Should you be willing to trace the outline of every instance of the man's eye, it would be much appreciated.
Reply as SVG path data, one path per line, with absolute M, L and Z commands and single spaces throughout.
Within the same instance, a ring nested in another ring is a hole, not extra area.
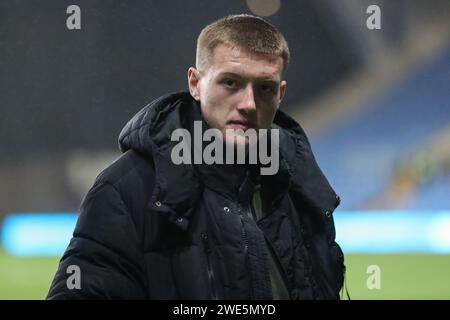
M 234 80 L 229 79 L 225 79 L 223 82 L 223 84 L 226 84 L 224 85 L 230 88 L 235 88 L 237 86 L 237 82 Z
M 277 88 L 275 86 L 269 85 L 261 85 L 261 87 L 260 87 L 262 91 L 262 92 L 267 93 L 275 93 L 277 92 Z

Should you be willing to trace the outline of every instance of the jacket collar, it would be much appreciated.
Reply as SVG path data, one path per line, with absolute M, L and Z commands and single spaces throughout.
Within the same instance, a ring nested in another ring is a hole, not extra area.
M 203 165 L 197 166 L 185 164 L 177 165 L 173 164 L 170 157 L 172 147 L 177 143 L 169 140 L 174 129 L 181 128 L 189 128 L 193 118 L 201 119 L 200 105 L 186 92 L 164 95 L 147 105 L 128 122 L 119 135 L 119 147 L 122 152 L 133 149 L 153 159 L 156 174 L 155 189 L 149 206 L 158 211 L 163 211 L 173 220 L 183 224 L 179 218 L 181 214 L 189 219 L 195 203 L 202 193 L 204 187 L 210 188 L 232 198 L 237 196 L 239 201 L 246 201 L 254 183 L 251 172 L 251 168 L 241 165 Z M 331 213 L 339 203 L 339 199 L 329 184 L 316 162 L 306 135 L 298 123 L 279 109 L 275 116 L 273 127 L 280 129 L 280 172 L 273 176 L 265 176 L 267 188 L 265 192 L 275 201 L 288 191 L 293 197 L 301 199 L 305 204 L 315 211 L 322 213 Z M 156 207 L 155 203 L 162 204 Z

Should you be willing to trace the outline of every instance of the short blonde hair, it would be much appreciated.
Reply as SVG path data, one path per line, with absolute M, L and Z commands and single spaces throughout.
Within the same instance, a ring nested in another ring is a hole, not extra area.
M 244 14 L 239 15 L 230 15 L 222 18 L 206 26 L 201 32 L 197 40 L 196 67 L 200 70 L 208 67 L 214 49 L 217 45 L 225 43 L 233 45 L 247 50 L 252 53 L 262 53 L 278 55 L 283 59 L 283 72 L 286 70 L 289 63 L 290 55 L 288 45 L 284 37 L 277 28 L 263 19 L 252 15 Z

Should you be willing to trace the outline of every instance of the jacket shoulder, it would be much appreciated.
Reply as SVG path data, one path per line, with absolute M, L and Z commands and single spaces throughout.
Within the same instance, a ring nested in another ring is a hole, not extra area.
M 155 174 L 153 160 L 147 156 L 143 155 L 131 149 L 121 155 L 98 175 L 95 181 L 94 186 L 101 184 L 111 185 L 118 193 L 130 211 L 134 212 L 142 210 L 147 204 L 152 194 L 155 182 Z
M 148 181 L 148 176 L 154 176 L 154 168 L 152 159 L 137 152 L 131 149 L 122 154 L 100 173 L 95 180 L 95 184 L 100 184 L 102 183 L 111 185 L 120 191 L 124 187 L 130 187 L 139 180 Z
M 80 298 L 101 299 L 108 298 L 115 299 L 132 298 L 141 299 L 146 297 L 146 278 L 142 247 L 144 229 L 142 209 L 145 204 L 145 190 L 149 188 L 151 181 L 139 180 L 146 171 L 151 171 L 152 167 L 147 160 L 135 152 L 130 151 L 123 154 L 98 176 L 94 185 L 89 191 L 82 202 L 78 219 L 72 238 L 63 256 L 47 297 L 49 299 L 73 299 Z M 77 265 L 82 271 L 82 284 L 80 290 L 68 290 L 66 283 L 68 266 Z

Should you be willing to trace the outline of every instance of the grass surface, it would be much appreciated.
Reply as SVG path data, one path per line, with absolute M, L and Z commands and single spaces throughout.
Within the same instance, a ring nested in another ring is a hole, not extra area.
M 0 250 L 0 299 L 45 299 L 52 280 L 57 268 L 59 261 L 58 257 L 21 258 L 9 255 Z
M 347 279 L 347 285 L 351 299 L 450 299 L 450 255 L 346 255 L 346 263 L 348 272 Z M 375 289 L 369 290 L 367 287 L 367 280 L 372 275 L 366 272 L 370 265 L 378 265 L 380 272 L 380 289 Z
M 450 255 L 346 255 L 347 275 L 347 286 L 352 299 L 450 299 Z M 44 299 L 57 268 L 59 257 L 46 258 L 20 258 L 8 255 L 0 250 L 0 299 Z M 377 265 L 380 269 L 380 280 L 381 288 L 371 290 L 367 289 L 367 280 L 371 275 L 366 272 L 369 265 Z

